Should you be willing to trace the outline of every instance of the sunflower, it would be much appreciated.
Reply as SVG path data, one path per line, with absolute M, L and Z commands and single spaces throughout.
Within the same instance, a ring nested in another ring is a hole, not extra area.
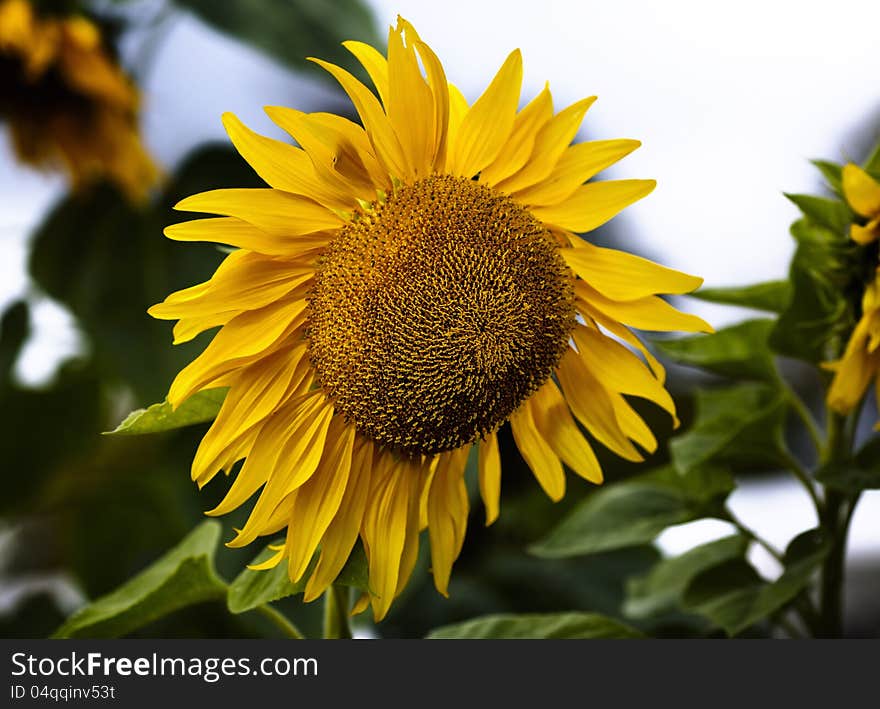
M 305 591 L 306 601 L 316 598 L 334 581 L 360 537 L 368 560 L 370 589 L 357 606 L 371 603 L 377 620 L 384 616 L 414 569 L 421 530 L 428 529 L 435 587 L 446 596 L 452 566 L 464 540 L 469 503 L 463 474 L 473 447 L 487 525 L 498 517 L 501 473 L 497 430 L 509 420 L 514 442 L 543 489 L 554 502 L 565 494 L 564 466 L 594 484 L 603 480 L 591 439 L 631 462 L 656 449 L 656 438 L 625 397 L 647 398 L 675 417 L 675 405 L 664 387 L 664 369 L 629 329 L 711 331 L 703 320 L 677 311 L 656 294 L 690 293 L 702 280 L 629 254 L 589 244 L 575 235 L 598 227 L 654 188 L 653 180 L 586 181 L 639 146 L 633 139 L 571 143 L 594 96 L 555 113 L 548 87 L 518 110 L 522 77 L 521 52 L 513 51 L 483 94 L 471 106 L 448 80 L 439 59 L 404 19 L 389 31 L 387 57 L 363 42 L 344 43 L 370 76 L 377 95 L 341 67 L 314 59 L 344 87 L 360 117 L 362 126 L 335 115 L 269 107 L 265 111 L 299 146 L 261 137 L 227 113 L 223 120 L 234 146 L 271 188 L 216 190 L 188 197 L 177 208 L 221 216 L 173 225 L 164 233 L 175 240 L 216 242 L 236 247 L 207 282 L 176 293 L 149 310 L 155 318 L 176 319 L 175 342 L 183 342 L 208 329 L 220 327 L 207 349 L 174 379 L 167 398 L 175 407 L 204 388 L 229 387 L 225 402 L 195 455 L 191 476 L 200 486 L 244 460 L 224 500 L 208 514 L 224 515 L 257 495 L 248 520 L 228 546 L 239 547 L 287 528 L 285 541 L 262 569 L 287 561 L 291 580 L 303 578 L 315 553 L 319 554 Z
M 854 164 L 850 163 L 844 166 L 842 172 L 842 182 L 845 198 L 854 211 L 866 220 L 866 224 L 853 223 L 851 227 L 851 238 L 859 244 L 868 244 L 880 237 L 880 184 L 870 175 L 866 171 Z
M 157 179 L 157 169 L 140 141 L 136 123 L 138 92 L 108 53 L 99 27 L 80 15 L 40 17 L 27 0 L 0 0 L 0 118 L 8 123 L 15 152 L 21 161 L 37 167 L 63 167 L 76 188 L 98 177 L 109 178 L 133 198 L 141 198 Z
M 875 269 L 873 281 L 868 284 L 862 299 L 861 316 L 848 341 L 843 356 L 837 361 L 826 363 L 822 366 L 835 372 L 827 396 L 828 407 L 841 414 L 848 414 L 859 404 L 872 379 L 876 379 L 880 364 L 880 271 Z M 859 244 L 866 245 L 880 238 L 880 184 L 861 168 L 851 163 L 844 166 L 842 172 L 842 184 L 845 198 L 855 213 L 866 220 L 866 224 L 852 223 L 850 237 Z M 880 380 L 877 380 L 877 397 L 880 402 Z M 874 427 L 880 429 L 880 422 Z

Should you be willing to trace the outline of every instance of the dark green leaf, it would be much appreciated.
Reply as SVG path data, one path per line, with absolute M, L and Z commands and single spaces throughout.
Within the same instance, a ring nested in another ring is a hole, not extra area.
M 17 301 L 8 307 L 0 321 L 0 392 L 12 379 L 12 371 L 24 344 L 30 332 L 30 320 L 29 309 L 26 303 L 22 301 Z
M 58 638 L 86 637 L 95 638 L 120 637 L 180 608 L 209 600 L 224 598 L 227 586 L 215 573 L 213 558 L 222 528 L 216 521 L 206 521 L 196 528 L 172 550 L 113 592 L 97 600 L 73 614 L 53 635 Z
M 853 493 L 869 489 L 880 489 L 880 437 L 873 437 L 851 460 L 831 464 L 821 467 L 817 472 L 816 477 L 825 486 L 844 492 Z
M 787 281 L 772 281 L 747 286 L 712 288 L 703 288 L 691 294 L 692 297 L 711 302 L 741 306 L 769 312 L 780 313 L 786 308 L 791 297 L 791 284 Z
M 774 582 L 768 583 L 758 575 L 752 566 L 742 559 L 730 560 L 701 573 L 694 578 L 684 593 L 683 604 L 687 610 L 706 616 L 731 636 L 738 635 L 748 628 L 781 610 L 806 588 L 818 567 L 828 553 L 829 546 L 814 530 L 800 535 L 790 544 L 785 556 L 786 567 L 781 576 Z
M 675 466 L 683 474 L 710 464 L 730 466 L 733 470 L 751 470 L 772 469 L 778 466 L 786 408 L 785 396 L 778 389 L 762 384 L 742 384 L 730 388 L 698 391 L 696 395 L 696 419 L 690 430 L 671 441 L 670 448 Z
M 785 194 L 786 197 L 796 205 L 807 218 L 817 225 L 827 228 L 838 234 L 846 235 L 855 215 L 843 200 L 807 195 Z
M 789 276 L 793 290 L 789 305 L 780 316 L 769 340 L 770 347 L 779 354 L 800 359 L 815 364 L 836 358 L 854 324 L 853 304 L 860 301 L 863 284 L 867 281 L 869 268 L 857 245 L 847 237 L 802 218 L 792 225 L 791 232 L 798 244 L 791 263 Z
M 702 368 L 715 373 L 734 378 L 751 379 L 773 382 L 779 380 L 772 354 L 768 347 L 767 340 L 775 322 L 766 318 L 746 321 L 714 333 L 670 340 L 654 340 L 654 344 L 663 354 L 680 363 Z
M 842 167 L 838 164 L 827 161 L 819 160 L 812 160 L 812 164 L 818 168 L 821 172 L 829 186 L 838 196 L 842 196 Z
M 226 387 L 201 391 L 190 397 L 175 410 L 168 401 L 151 405 L 146 409 L 139 409 L 129 414 L 113 431 L 107 432 L 107 435 L 133 435 L 166 431 L 212 420 L 217 416 L 227 393 Z
M 434 639 L 559 639 L 638 638 L 643 636 L 639 631 L 611 618 L 597 614 L 572 612 L 552 614 L 505 614 L 485 616 L 464 622 L 435 629 L 427 637 Z
M 880 181 L 880 141 L 878 141 L 871 154 L 865 162 L 863 168 L 876 179 Z
M 203 20 L 221 31 L 259 48 L 292 68 L 313 70 L 316 66 L 306 60 L 312 56 L 338 64 L 351 66 L 352 56 L 340 45 L 343 40 L 355 39 L 379 46 L 373 18 L 368 6 L 359 0 L 336 0 L 329 2 L 313 0 L 228 0 L 219 3 L 215 0 L 174 0 L 178 6 L 192 11 Z
M 623 613 L 632 618 L 646 618 L 678 609 L 684 592 L 691 580 L 700 573 L 723 562 L 743 556 L 748 546 L 748 541 L 740 535 L 734 535 L 698 546 L 679 556 L 665 559 L 657 563 L 647 575 L 630 579 L 627 589 L 628 593 Z
M 667 527 L 688 522 L 716 511 L 717 502 L 733 489 L 733 481 L 724 470 L 691 471 L 688 475 L 681 475 L 668 466 L 600 489 L 582 502 L 545 537 L 529 548 L 532 553 L 542 557 L 554 558 L 588 554 L 650 542 Z
M 298 582 L 292 583 L 289 578 L 287 562 L 283 561 L 271 569 L 258 571 L 246 567 L 230 585 L 227 604 L 230 611 L 236 614 L 248 611 L 270 602 L 303 592 L 317 563 L 319 554 L 316 553 L 304 575 Z M 368 589 L 368 570 L 366 556 L 361 545 L 357 545 L 334 583 L 364 590 Z M 250 564 L 254 565 L 264 562 L 276 553 L 267 546 Z M 283 540 L 277 540 L 272 544 L 283 544 Z

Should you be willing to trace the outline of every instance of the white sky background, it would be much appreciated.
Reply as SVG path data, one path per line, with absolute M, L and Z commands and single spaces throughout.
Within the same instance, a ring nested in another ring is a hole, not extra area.
M 734 3 L 684 1 L 539 0 L 503 1 L 449 0 L 370 0 L 382 28 L 393 22 L 398 12 L 411 21 L 443 60 L 448 75 L 472 101 L 484 88 L 511 49 L 521 47 L 524 58 L 524 100 L 532 97 L 549 78 L 557 109 L 592 93 L 600 98 L 587 115 L 581 138 L 639 138 L 644 146 L 604 176 L 657 178 L 658 189 L 619 218 L 628 235 L 627 244 L 670 266 L 703 276 L 709 285 L 731 285 L 784 277 L 793 246 L 787 230 L 796 213 L 781 192 L 816 191 L 819 183 L 809 158 L 845 159 L 857 149 L 858 130 L 880 123 L 880 3 L 875 0 L 738 0 Z M 289 73 L 257 53 L 217 35 L 190 18 L 175 22 L 152 66 L 146 85 L 144 125 L 149 148 L 168 166 L 203 139 L 224 137 L 219 114 L 230 109 L 255 129 L 277 135 L 260 109 L 265 104 L 289 104 L 306 110 L 340 100 L 329 88 Z M 25 290 L 25 238 L 59 191 L 59 182 L 17 168 L 0 139 L 0 308 Z M 68 317 L 46 303 L 36 310 L 38 332 L 18 370 L 26 381 L 38 381 L 49 376 L 60 355 L 70 352 L 76 340 Z M 857 551 L 877 544 L 880 509 L 876 495 L 870 495 L 856 514 L 853 542 Z M 793 496 L 766 532 L 780 545 L 810 522 Z M 689 307 L 719 327 L 742 317 L 738 310 L 694 302 Z

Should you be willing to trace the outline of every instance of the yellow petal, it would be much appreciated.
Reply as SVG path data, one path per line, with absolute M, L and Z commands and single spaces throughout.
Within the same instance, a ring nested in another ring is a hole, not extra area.
M 321 183 L 317 178 L 311 160 L 303 150 L 282 142 L 264 137 L 250 130 L 233 114 L 228 112 L 223 114 L 223 122 L 229 136 L 237 150 L 254 169 L 261 178 L 274 188 L 309 197 L 326 206 L 337 208 L 351 208 L 355 202 L 351 195 Z
M 164 231 L 165 236 L 173 240 L 201 242 L 211 242 L 228 245 L 268 255 L 291 256 L 301 256 L 328 245 L 333 233 L 319 232 L 305 236 L 292 237 L 288 235 L 269 234 L 246 222 L 235 218 L 222 217 L 220 218 L 198 219 L 167 226 Z
M 408 180 L 417 179 L 430 173 L 433 166 L 435 130 L 434 121 L 435 117 L 433 93 L 421 73 L 412 40 L 408 37 L 408 45 L 403 45 L 403 27 L 399 21 L 398 29 L 389 31 L 388 51 L 389 102 L 387 106 L 388 118 L 408 159 L 412 172 L 401 176 Z
M 575 286 L 576 298 L 608 317 L 626 325 L 644 330 L 655 331 L 713 332 L 713 327 L 697 316 L 681 312 L 657 296 L 652 296 L 621 302 L 608 299 L 583 281 L 576 281 Z
M 235 317 L 220 330 L 201 355 L 183 369 L 177 376 L 171 386 L 167 398 L 175 408 L 193 394 L 210 385 L 219 377 L 239 367 L 247 366 L 255 359 L 270 353 L 285 343 L 287 337 L 302 325 L 305 319 L 306 301 L 302 298 L 279 300 L 260 309 L 247 311 Z
M 623 345 L 597 331 L 577 325 L 572 337 L 585 364 L 603 384 L 609 390 L 628 395 L 636 396 L 653 401 L 675 418 L 676 414 L 675 403 L 660 381 L 653 376 L 642 362 Z
M 513 195 L 518 202 L 528 205 L 554 205 L 570 197 L 578 187 L 606 168 L 615 163 L 639 147 L 641 143 L 636 140 L 617 139 L 586 142 L 569 146 L 549 175 L 539 183 L 518 191 Z
M 210 213 L 239 218 L 272 235 L 292 237 L 340 227 L 344 222 L 339 216 L 311 199 L 277 190 L 259 189 L 219 189 L 191 196 L 177 203 L 176 210 Z
M 519 50 L 514 50 L 508 57 L 487 89 L 466 113 L 451 145 L 448 168 L 451 174 L 472 178 L 493 161 L 502 149 L 510 134 L 514 123 L 522 82 L 522 58 Z
M 500 501 L 501 469 L 500 456 L 496 432 L 492 432 L 478 443 L 478 476 L 480 493 L 486 509 L 486 526 L 492 524 L 499 516 Z
M 340 507 L 349 478 L 355 427 L 337 415 L 331 422 L 327 437 L 328 442 L 315 473 L 298 490 L 291 516 L 288 538 L 289 561 L 289 577 L 296 583 L 306 571 L 320 541 Z
M 322 67 L 334 76 L 351 99 L 374 148 L 376 156 L 387 173 L 396 176 L 409 175 L 408 162 L 389 120 L 375 96 L 358 80 L 342 68 L 321 60 L 313 58 L 309 59 Z
M 464 482 L 464 471 L 470 447 L 466 446 L 441 455 L 437 469 L 432 481 L 428 499 L 428 526 L 431 548 L 432 569 L 435 587 L 443 596 L 448 596 L 448 586 L 452 565 L 460 552 L 464 538 L 468 511 L 468 501 L 467 492 Z
M 481 172 L 480 181 L 492 185 L 499 183 L 519 170 L 525 165 L 532 153 L 538 132 L 553 117 L 553 104 L 548 83 L 541 92 L 516 116 L 509 139 L 494 161 Z
M 459 89 L 450 82 L 448 86 L 449 112 L 448 135 L 448 145 L 452 145 L 458 134 L 463 120 L 469 109 L 467 101 Z M 448 149 L 447 151 L 447 162 L 448 160 Z
M 367 503 L 371 482 L 371 470 L 373 459 L 373 443 L 361 437 L 355 444 L 350 475 L 338 512 L 328 527 L 321 542 L 321 554 L 317 565 L 305 589 L 304 600 L 308 602 L 320 596 L 337 577 L 347 561 L 357 540 Z
M 583 248 L 559 250 L 562 256 L 577 275 L 597 291 L 611 299 L 620 301 L 633 300 L 660 293 L 667 294 L 682 294 L 694 291 L 703 283 L 703 279 L 670 269 L 643 258 L 621 251 L 585 244 Z
M 397 584 L 394 594 L 395 598 L 403 591 L 414 569 L 418 559 L 420 530 L 420 501 L 426 489 L 427 479 L 430 475 L 431 467 L 430 463 L 426 464 L 416 458 L 405 462 L 402 473 L 410 477 L 412 488 L 408 499 L 406 539 L 401 555 Z
M 380 52 L 370 45 L 359 41 L 344 41 L 343 46 L 355 56 L 367 72 L 375 87 L 383 104 L 387 110 L 389 104 L 388 71 L 388 64 L 386 59 Z
M 579 101 L 564 109 L 542 126 L 536 135 L 533 148 L 529 159 L 520 170 L 496 185 L 498 189 L 508 193 L 512 193 L 538 183 L 548 177 L 575 136 L 586 112 L 595 100 L 595 96 Z
M 880 235 L 880 218 L 872 220 L 864 226 L 856 224 L 851 224 L 851 238 L 858 243 L 864 245 L 868 244 L 876 240 Z
M 450 112 L 450 105 L 448 84 L 442 63 L 428 46 L 417 40 L 414 45 L 425 67 L 429 86 L 433 95 L 434 117 L 434 144 L 433 167 L 437 172 L 445 169 L 448 147 L 448 128 Z
M 410 476 L 398 474 L 401 466 L 388 456 L 377 456 L 378 465 L 374 471 L 374 487 L 370 494 L 370 501 L 364 519 L 362 533 L 369 563 L 371 600 L 376 621 L 383 619 L 394 600 L 400 569 L 400 562 L 406 542 L 409 507 L 412 483 Z
M 577 426 L 562 395 L 554 382 L 551 378 L 531 396 L 531 406 L 539 433 L 559 458 L 574 472 L 588 481 L 598 484 L 602 483 L 603 477 L 601 467 L 590 445 Z
M 638 452 L 620 428 L 612 402 L 606 390 L 583 362 L 578 353 L 570 348 L 562 358 L 557 373 L 565 398 L 572 412 L 577 418 L 597 440 L 619 456 L 635 462 L 643 460 L 643 456 Z
M 561 500 L 565 493 L 565 480 L 563 468 L 557 455 L 539 431 L 533 413 L 531 399 L 526 399 L 510 417 L 511 428 L 517 447 L 542 488 L 553 501 Z
M 863 396 L 872 378 L 877 374 L 880 358 L 877 354 L 869 354 L 867 345 L 870 335 L 870 315 L 861 319 L 851 335 L 843 356 L 836 364 L 834 377 L 828 391 L 827 400 L 829 407 L 842 414 L 846 414 L 853 410 Z
M 615 181 L 592 182 L 577 188 L 571 196 L 559 204 L 547 206 L 537 206 L 531 209 L 534 216 L 550 224 L 578 233 L 589 232 L 610 220 L 626 207 L 650 193 L 656 185 L 655 180 L 613 180 Z
M 859 166 L 849 163 L 842 168 L 842 176 L 843 190 L 847 201 L 854 211 L 865 217 L 871 218 L 880 215 L 880 184 Z

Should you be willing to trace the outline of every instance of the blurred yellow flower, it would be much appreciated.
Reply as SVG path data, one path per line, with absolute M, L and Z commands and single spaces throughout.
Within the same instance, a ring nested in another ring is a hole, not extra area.
M 853 224 L 851 228 L 851 238 L 859 244 L 867 244 L 880 237 L 880 184 L 861 168 L 851 163 L 843 166 L 842 179 L 845 198 L 853 210 L 858 214 L 868 220 L 865 225 Z
M 521 52 L 513 51 L 483 94 L 472 106 L 447 79 L 441 62 L 406 20 L 389 32 L 387 57 L 362 42 L 344 43 L 370 76 L 379 97 L 341 67 L 315 60 L 343 85 L 364 127 L 339 116 L 269 106 L 267 113 L 300 147 L 256 135 L 229 113 L 223 119 L 233 144 L 271 188 L 215 190 L 183 199 L 178 209 L 223 215 L 170 226 L 165 235 L 181 241 L 212 241 L 236 247 L 207 282 L 174 294 L 149 311 L 156 318 L 177 319 L 174 342 L 183 342 L 210 328 L 221 328 L 204 352 L 177 376 L 167 397 L 175 407 L 201 389 L 230 387 L 222 409 L 197 451 L 191 475 L 200 486 L 245 459 L 225 499 L 210 514 L 226 514 L 259 492 L 249 518 L 230 545 L 237 547 L 287 528 L 286 540 L 262 569 L 287 561 L 291 580 L 303 578 L 317 549 L 321 553 L 304 595 L 313 600 L 334 581 L 360 536 L 369 561 L 370 591 L 358 608 L 371 601 L 376 619 L 383 617 L 408 580 L 416 560 L 420 530 L 428 529 L 435 587 L 444 595 L 464 539 L 469 503 L 463 475 L 472 446 L 488 524 L 498 517 L 501 471 L 497 430 L 509 420 L 515 444 L 550 499 L 562 499 L 566 485 L 563 464 L 590 482 L 602 482 L 602 470 L 578 420 L 595 441 L 627 460 L 638 461 L 657 448 L 655 436 L 625 397 L 648 398 L 675 417 L 675 404 L 664 387 L 664 369 L 629 329 L 711 331 L 703 320 L 677 311 L 656 294 L 691 292 L 702 280 L 620 251 L 591 245 L 574 234 L 593 230 L 654 189 L 653 180 L 586 181 L 639 146 L 635 140 L 603 140 L 570 145 L 594 96 L 555 113 L 548 87 L 520 111 Z M 646 363 L 621 342 L 641 351 Z
M 137 126 L 138 92 L 105 49 L 99 29 L 82 16 L 41 17 L 27 0 L 0 0 L 0 117 L 9 124 L 14 150 L 21 161 L 39 167 L 64 168 L 76 188 L 96 178 L 108 178 L 134 198 L 143 197 L 158 177 L 157 169 L 141 142 Z
M 862 301 L 862 315 L 848 342 L 842 358 L 824 366 L 835 372 L 827 397 L 828 405 L 838 413 L 847 414 L 855 408 L 862 398 L 871 380 L 875 379 L 880 365 L 880 270 L 866 289 Z M 880 380 L 876 380 L 877 394 L 880 402 Z

